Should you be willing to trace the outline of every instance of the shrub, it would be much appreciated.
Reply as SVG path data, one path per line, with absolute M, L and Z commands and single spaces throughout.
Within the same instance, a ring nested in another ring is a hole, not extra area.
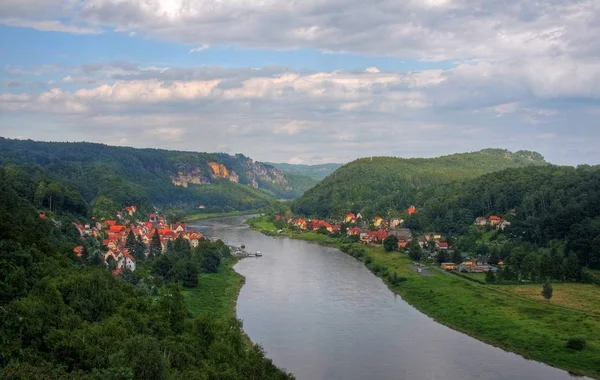
M 586 340 L 582 337 L 570 337 L 567 342 L 566 347 L 575 350 L 579 350 L 577 351 L 584 349 L 586 345 Z

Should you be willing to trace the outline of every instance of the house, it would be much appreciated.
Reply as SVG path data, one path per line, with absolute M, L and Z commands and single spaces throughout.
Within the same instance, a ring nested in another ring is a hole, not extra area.
M 73 251 L 76 255 L 78 257 L 82 257 L 84 249 L 84 247 L 82 246 L 78 246 L 74 248 Z
M 203 205 L 199 205 L 199 207 L 197 208 L 201 209 L 205 209 L 205 206 Z
M 408 245 L 409 244 L 408 241 L 399 241 L 398 244 L 398 248 L 405 249 Z
M 46 218 L 46 214 L 43 212 L 39 214 L 39 218 L 41 219 L 45 219 Z
M 137 210 L 136 206 L 132 206 L 134 205 L 130 206 L 129 206 L 125 208 L 125 209 L 128 214 L 128 215 L 132 216 Z
M 441 263 L 440 267 L 445 270 L 457 270 L 457 267 L 455 263 L 451 263 L 447 262 L 445 263 Z
M 109 227 L 112 226 L 117 225 L 117 221 L 115 220 L 108 220 L 104 221 L 105 225 Z
M 411 215 L 415 213 L 416 213 L 416 207 L 413 205 L 411 205 L 407 210 L 410 215 Z
M 281 216 L 280 215 L 276 215 L 275 218 L 276 221 L 280 221 L 281 220 Z
M 178 233 L 181 233 L 186 231 L 186 224 L 184 223 L 176 223 L 170 228 L 174 231 Z
M 436 246 L 439 250 L 448 250 L 449 248 L 449 246 L 447 242 L 438 242 L 437 241 Z
M 359 228 L 361 227 L 352 227 L 347 230 L 347 235 L 350 236 L 360 236 L 361 229 Z
M 373 219 L 373 225 L 376 227 L 380 227 L 383 221 L 383 218 L 379 217 L 380 216 L 375 216 Z
M 121 225 L 111 225 L 108 231 L 118 233 L 126 229 L 126 227 Z
M 404 222 L 404 220 L 400 219 L 391 219 L 389 223 L 389 228 L 394 229 L 396 228 Z
M 505 220 L 502 220 L 496 227 L 497 230 L 504 230 L 511 225 L 511 223 Z
M 475 220 L 474 224 L 478 226 L 486 226 L 488 222 L 486 218 L 484 217 L 477 217 Z
M 126 268 L 132 271 L 135 271 L 136 267 L 136 261 L 134 257 L 129 253 L 127 249 L 123 249 L 121 252 L 121 256 L 119 258 L 118 267 L 122 268 Z
M 299 228 L 303 230 L 306 230 L 307 228 L 307 221 L 302 218 L 298 218 L 295 225 Z
M 347 213 L 344 219 L 344 223 L 355 223 L 357 218 L 357 217 L 354 213 L 350 212 L 348 213 Z
M 493 215 L 489 217 L 489 224 L 493 226 L 497 226 L 498 225 L 502 222 L 502 218 L 501 218 L 497 216 Z

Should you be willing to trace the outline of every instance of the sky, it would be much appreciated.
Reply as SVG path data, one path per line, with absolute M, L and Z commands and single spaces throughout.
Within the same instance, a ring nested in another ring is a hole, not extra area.
M 348 161 L 370 156 L 429 157 L 490 147 L 539 151 L 553 164 L 600 164 L 600 0 L 506 0 L 501 2 L 477 0 L 80 0 L 3 0 L 0 4 L 0 136 L 49 141 L 89 141 L 115 145 L 244 154 L 261 161 L 313 164 Z

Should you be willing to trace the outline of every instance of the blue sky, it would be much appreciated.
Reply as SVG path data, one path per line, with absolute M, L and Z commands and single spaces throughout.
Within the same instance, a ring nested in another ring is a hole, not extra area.
M 536 3 L 510 0 L 501 5 L 486 4 L 484 13 L 476 0 L 381 1 L 372 6 L 355 0 L 292 3 L 271 1 L 209 0 L 8 0 L 0 5 L 0 136 L 65 141 L 82 140 L 121 145 L 189 150 L 239 152 L 260 160 L 299 163 L 341 162 L 364 156 L 387 155 L 428 157 L 489 147 L 538 150 L 551 161 L 562 164 L 600 163 L 600 154 L 595 146 L 600 137 L 600 41 L 600 12 L 596 1 L 544 0 Z

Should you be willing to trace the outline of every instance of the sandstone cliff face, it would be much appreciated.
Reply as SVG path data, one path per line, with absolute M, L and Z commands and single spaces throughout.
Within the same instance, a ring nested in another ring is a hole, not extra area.
M 218 179 L 226 179 L 232 182 L 246 184 L 255 188 L 260 188 L 262 183 L 268 183 L 284 191 L 291 191 L 292 189 L 284 175 L 281 171 L 271 166 L 256 162 L 249 158 L 239 155 L 237 155 L 234 161 L 236 171 L 230 163 L 229 167 L 224 164 L 213 161 L 206 163 L 206 166 L 202 165 L 195 166 L 187 164 L 178 165 L 179 170 L 176 175 L 171 175 L 172 183 L 176 186 L 188 187 L 191 184 L 209 184 Z M 243 180 L 240 180 L 240 176 L 238 173 L 242 174 Z

